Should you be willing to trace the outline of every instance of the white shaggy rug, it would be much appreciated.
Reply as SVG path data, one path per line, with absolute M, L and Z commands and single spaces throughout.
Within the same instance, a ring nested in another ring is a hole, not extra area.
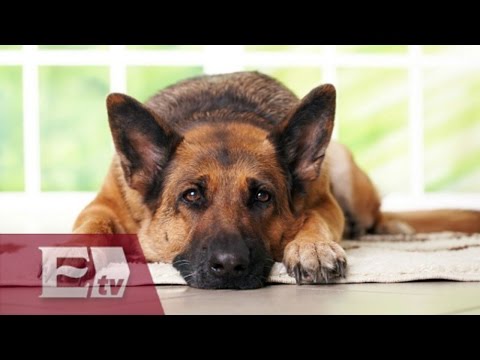
M 345 240 L 342 244 L 347 253 L 348 259 L 348 269 L 346 278 L 334 281 L 340 283 L 355 283 L 374 282 L 378 283 L 403 282 L 418 280 L 439 279 L 462 281 L 480 281 L 480 234 L 469 235 L 444 232 L 446 233 L 406 235 L 390 235 L 386 236 L 376 235 L 365 236 L 358 240 Z M 186 284 L 180 274 L 171 264 L 155 263 L 149 265 L 155 284 Z M 288 275 L 282 263 L 276 263 L 272 269 L 268 282 L 272 283 L 295 284 L 295 279 Z

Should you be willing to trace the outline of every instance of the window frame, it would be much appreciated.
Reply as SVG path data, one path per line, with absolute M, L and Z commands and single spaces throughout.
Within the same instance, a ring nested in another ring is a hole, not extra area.
M 386 206 L 393 208 L 416 202 L 415 206 L 442 204 L 446 206 L 465 207 L 480 207 L 480 194 L 452 193 L 425 193 L 424 161 L 423 86 L 423 70 L 430 68 L 466 67 L 480 70 L 480 62 L 478 58 L 440 54 L 423 54 L 421 45 L 408 45 L 406 53 L 370 54 L 338 52 L 336 45 L 325 45 L 322 53 L 290 52 L 286 51 L 274 52 L 247 52 L 243 45 L 205 45 L 202 51 L 176 50 L 130 50 L 124 45 L 110 45 L 107 50 L 90 50 L 86 49 L 72 50 L 39 49 L 38 45 L 23 45 L 20 50 L 0 50 L 0 66 L 22 65 L 23 79 L 22 96 L 23 102 L 24 191 L 15 193 L 9 192 L 0 192 L 0 204 L 6 204 L 20 198 L 33 203 L 43 201 L 49 193 L 41 191 L 39 92 L 39 66 L 108 66 L 110 74 L 110 92 L 127 92 L 127 66 L 202 66 L 206 74 L 222 73 L 242 70 L 248 67 L 318 67 L 322 75 L 318 82 L 336 83 L 338 68 L 381 68 L 404 69 L 408 70 L 408 90 L 409 172 L 409 194 L 392 194 L 386 197 Z M 77 198 L 82 193 L 88 198 L 93 197 L 93 192 L 54 192 Z M 339 138 L 338 125 L 334 133 L 334 138 Z

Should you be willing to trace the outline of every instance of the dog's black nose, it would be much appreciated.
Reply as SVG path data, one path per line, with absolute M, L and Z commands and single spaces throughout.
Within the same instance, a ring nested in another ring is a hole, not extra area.
M 264 285 L 270 271 L 272 263 L 264 247 L 264 241 L 244 236 L 239 232 L 220 231 L 216 236 L 202 237 L 193 242 L 194 246 L 187 248 L 186 252 L 176 256 L 174 264 L 189 285 L 197 288 L 214 289 L 251 289 L 260 287 Z
M 214 275 L 221 277 L 239 277 L 245 274 L 248 268 L 249 262 L 248 258 L 242 254 L 236 254 L 231 252 L 217 251 L 210 255 L 209 263 L 210 267 L 210 272 Z

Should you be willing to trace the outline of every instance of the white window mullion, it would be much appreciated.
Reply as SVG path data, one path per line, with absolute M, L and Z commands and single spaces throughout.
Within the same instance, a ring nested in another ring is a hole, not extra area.
M 409 151 L 410 159 L 410 189 L 411 193 L 414 197 L 418 197 L 424 195 L 424 148 L 423 105 L 423 89 L 422 68 L 421 64 L 422 56 L 422 50 L 420 45 L 411 45 L 409 48 L 409 130 L 410 146 Z
M 117 92 L 124 93 L 127 91 L 126 66 L 124 59 L 125 45 L 111 45 L 110 48 L 110 92 Z
M 325 45 L 325 62 L 323 68 L 323 79 L 325 83 L 330 83 L 335 85 L 337 80 L 337 76 L 336 45 Z
M 205 45 L 203 54 L 204 58 L 203 65 L 205 74 L 216 74 L 240 71 L 244 69 L 244 47 L 241 45 Z
M 23 45 L 23 59 L 22 63 L 23 67 L 23 138 L 24 160 L 24 176 L 25 192 L 30 195 L 37 195 L 41 190 L 40 142 L 39 100 L 39 90 L 38 67 L 36 60 L 37 45 Z

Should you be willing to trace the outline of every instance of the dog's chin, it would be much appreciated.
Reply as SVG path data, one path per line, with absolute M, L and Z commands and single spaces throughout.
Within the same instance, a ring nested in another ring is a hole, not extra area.
M 188 285 L 195 288 L 206 289 L 237 289 L 241 290 L 263 288 L 265 285 L 273 264 L 273 260 L 267 259 L 257 263 L 249 269 L 248 273 L 240 277 L 218 277 L 210 273 L 206 267 L 202 263 L 196 264 L 178 257 L 173 262 L 174 266 L 180 273 Z
M 235 289 L 242 290 L 255 289 L 260 288 L 265 286 L 265 279 L 261 276 L 254 276 L 248 277 L 244 279 L 216 279 L 210 276 L 203 277 L 199 276 L 198 278 L 190 279 L 185 280 L 189 286 L 196 288 L 203 289 Z

